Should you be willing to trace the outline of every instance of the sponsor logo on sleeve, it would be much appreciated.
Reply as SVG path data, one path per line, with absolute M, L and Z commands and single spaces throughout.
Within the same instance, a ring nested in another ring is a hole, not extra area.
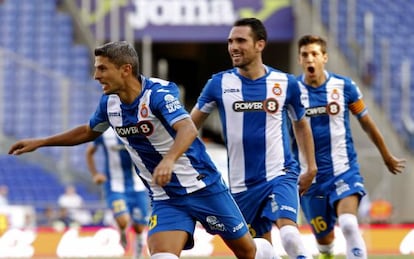
M 170 94 L 168 94 L 164 96 L 164 99 L 166 103 L 165 105 L 169 113 L 172 113 L 182 108 L 182 106 L 180 102 L 177 98 Z

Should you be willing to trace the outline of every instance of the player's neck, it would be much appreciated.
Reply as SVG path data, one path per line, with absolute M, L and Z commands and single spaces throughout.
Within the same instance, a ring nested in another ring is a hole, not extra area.
M 321 74 L 315 77 L 306 77 L 305 79 L 305 83 L 309 86 L 316 88 L 319 87 L 324 84 L 327 79 L 325 73 L 321 73 Z
M 255 80 L 259 78 L 264 76 L 266 73 L 266 69 L 263 63 L 259 62 L 261 63 L 253 64 L 248 65 L 250 66 L 238 67 L 238 70 L 239 74 L 243 76 L 252 80 Z
M 141 93 L 142 91 L 142 85 L 140 81 L 138 80 L 129 80 L 127 81 L 126 81 L 123 89 L 118 94 L 119 97 L 122 103 L 127 104 L 132 104 Z

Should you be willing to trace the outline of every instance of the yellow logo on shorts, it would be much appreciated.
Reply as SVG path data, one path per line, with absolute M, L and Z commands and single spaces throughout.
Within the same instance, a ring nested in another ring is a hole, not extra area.
M 125 200 L 121 199 L 117 200 L 114 200 L 112 203 L 112 208 L 115 214 L 116 213 L 117 213 L 127 210 L 127 206 Z
M 148 224 L 149 230 L 153 229 L 157 224 L 157 215 L 152 215 L 149 220 Z
M 248 225 L 249 231 L 250 233 L 253 238 L 256 237 L 257 234 L 254 228 L 253 229 L 249 223 Z

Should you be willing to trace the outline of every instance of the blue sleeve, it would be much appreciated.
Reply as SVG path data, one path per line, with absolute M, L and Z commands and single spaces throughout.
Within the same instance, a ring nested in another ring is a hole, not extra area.
M 169 85 L 160 85 L 160 87 L 154 90 L 151 95 L 151 110 L 159 116 L 160 116 L 171 126 L 180 120 L 190 117 L 189 113 L 185 109 L 181 103 L 179 99 L 179 88 L 175 83 L 169 82 Z
M 104 95 L 101 98 L 100 102 L 95 112 L 91 117 L 89 121 L 89 124 L 91 128 L 95 131 L 104 132 L 109 126 L 109 122 L 107 114 L 107 104 L 108 96 Z
M 356 113 L 355 110 L 352 113 L 358 118 L 360 118 L 364 116 L 368 113 L 368 110 L 363 101 L 362 102 L 363 95 L 359 88 L 354 81 L 350 80 L 351 79 L 346 79 L 345 82 L 345 89 L 344 87 L 345 95 L 347 100 L 346 101 L 348 105 L 349 106 L 358 102 L 359 100 L 359 102 L 356 107 L 359 107 L 356 109 L 357 111 Z
M 292 75 L 288 75 L 288 80 L 287 97 L 287 101 L 286 103 L 288 107 L 288 112 L 292 119 L 296 121 L 301 119 L 305 114 L 305 108 L 302 102 L 301 101 L 301 91 L 300 91 L 298 82 L 294 76 Z
M 347 95 L 349 96 L 348 104 L 354 103 L 355 102 L 363 97 L 362 93 L 359 88 L 354 81 L 347 79 L 349 80 L 345 80 L 345 91 L 349 92 L 348 93 Z
M 205 85 L 198 99 L 196 104 L 196 108 L 205 113 L 211 113 L 213 109 L 217 106 L 217 92 L 220 88 L 221 90 L 220 84 L 216 83 L 218 79 L 213 77 L 214 78 L 209 79 Z

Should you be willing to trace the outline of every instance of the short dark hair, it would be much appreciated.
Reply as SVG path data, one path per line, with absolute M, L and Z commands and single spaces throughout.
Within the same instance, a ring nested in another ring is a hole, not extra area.
M 110 42 L 95 48 L 94 53 L 95 56 L 100 56 L 107 57 L 111 63 L 115 64 L 118 68 L 125 64 L 129 64 L 132 66 L 132 70 L 136 72 L 134 74 L 137 78 L 139 73 L 138 67 L 139 65 L 139 59 L 138 55 L 136 51 L 132 45 L 125 41 L 120 41 L 118 42 Z
M 298 52 L 299 52 L 301 47 L 307 45 L 312 44 L 316 44 L 320 45 L 321 50 L 323 54 L 326 54 L 327 52 L 327 45 L 326 40 L 319 36 L 315 35 L 305 35 L 300 38 L 298 42 Z
M 253 34 L 253 38 L 255 41 L 264 40 L 266 43 L 267 39 L 267 33 L 266 29 L 264 25 L 259 19 L 255 18 L 243 18 L 234 22 L 233 26 L 249 26 L 251 29 Z

